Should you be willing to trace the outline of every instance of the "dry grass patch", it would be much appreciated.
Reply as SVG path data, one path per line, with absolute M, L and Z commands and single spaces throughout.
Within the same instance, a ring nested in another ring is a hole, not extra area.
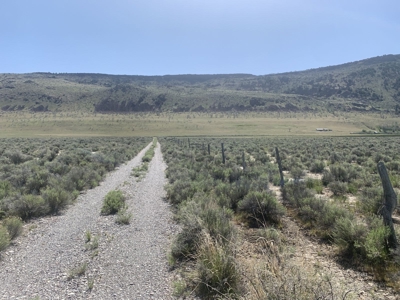
M 268 113 L 242 112 L 233 119 L 230 113 L 223 113 L 211 118 L 209 113 L 165 113 L 157 114 L 149 113 L 115 114 L 99 114 L 87 112 L 77 112 L 72 110 L 68 112 L 56 113 L 4 112 L 0 120 L 1 132 L 1 137 L 20 136 L 30 137 L 35 136 L 143 136 L 196 136 L 212 134 L 218 136 L 228 135 L 241 136 L 260 136 L 264 135 L 285 136 L 307 135 L 312 136 L 339 136 L 348 135 L 352 132 L 361 132 L 365 127 L 364 123 L 368 122 L 373 128 L 383 123 L 389 123 L 398 121 L 395 117 L 382 120 L 378 114 L 367 115 L 363 114 L 348 114 L 345 120 L 330 114 L 323 116 L 310 116 L 304 119 L 305 113 L 283 113 L 279 115 L 275 113 Z M 315 129 L 322 126 L 333 129 L 328 132 L 319 132 Z
M 296 249 L 286 244 L 286 239 L 282 233 L 275 229 L 271 228 L 255 231 L 241 230 L 240 238 L 238 244 L 237 263 L 240 270 L 242 286 L 242 299 L 256 300 L 261 299 L 302 299 L 306 300 L 313 299 L 353 299 L 351 291 L 347 290 L 339 283 L 332 280 L 332 274 L 325 273 L 316 266 L 311 265 L 307 263 L 300 265 L 292 259 L 293 253 Z

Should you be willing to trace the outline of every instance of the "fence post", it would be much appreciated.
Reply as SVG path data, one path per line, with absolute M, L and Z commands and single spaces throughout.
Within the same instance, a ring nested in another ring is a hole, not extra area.
M 188 146 L 190 150 L 190 139 L 188 137 Z
M 282 189 L 284 186 L 284 180 L 282 168 L 281 161 L 279 154 L 278 148 L 277 147 L 275 148 L 276 154 L 276 159 L 278 164 L 280 176 L 280 185 Z
M 208 144 L 208 155 L 210 155 L 210 144 Z
M 245 154 L 243 150 L 242 155 L 242 165 L 244 171 L 246 167 L 245 158 Z
M 383 217 L 384 225 L 389 227 L 390 231 L 390 234 L 388 238 L 388 247 L 393 249 L 397 248 L 397 241 L 395 232 L 393 224 L 392 215 L 393 211 L 397 208 L 397 196 L 393 189 L 392 185 L 389 178 L 386 168 L 383 162 L 379 162 L 377 166 L 379 174 L 380 175 L 384 192 L 384 201 L 382 206 L 381 213 Z
M 221 143 L 222 151 L 222 163 L 225 164 L 225 158 L 224 147 L 224 143 Z

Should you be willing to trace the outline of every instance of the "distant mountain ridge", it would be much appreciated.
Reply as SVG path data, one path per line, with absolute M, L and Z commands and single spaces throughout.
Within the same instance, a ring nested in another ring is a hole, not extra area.
M 21 110 L 58 112 L 65 111 L 119 112 L 124 113 L 133 112 L 166 111 L 184 112 L 190 111 L 302 111 L 338 110 L 345 111 L 400 111 L 400 55 L 386 55 L 354 62 L 302 71 L 258 76 L 249 74 L 180 75 L 149 76 L 133 75 L 116 75 L 81 73 L 58 73 L 0 74 L 0 106 L 3 111 L 17 111 Z

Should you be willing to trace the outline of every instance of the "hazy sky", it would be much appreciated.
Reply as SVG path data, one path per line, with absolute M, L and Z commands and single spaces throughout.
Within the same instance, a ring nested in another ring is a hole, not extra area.
M 386 54 L 400 54 L 400 0 L 394 0 L 194 0 L 3 0 L 0 6 L 0 73 L 53 72 L 73 72 L 152 75 L 183 74 L 248 73 L 259 75 L 307 69 L 343 63 Z

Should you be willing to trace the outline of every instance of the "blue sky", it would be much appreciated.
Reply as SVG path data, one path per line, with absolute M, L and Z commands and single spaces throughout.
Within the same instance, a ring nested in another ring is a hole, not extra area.
M 301 70 L 339 64 L 387 54 L 400 54 L 400 1 L 396 0 L 334 0 L 180 0 L 4 0 L 0 7 L 0 73 L 55 72 L 74 72 L 140 75 L 191 74 L 249 73 L 257 75 Z

